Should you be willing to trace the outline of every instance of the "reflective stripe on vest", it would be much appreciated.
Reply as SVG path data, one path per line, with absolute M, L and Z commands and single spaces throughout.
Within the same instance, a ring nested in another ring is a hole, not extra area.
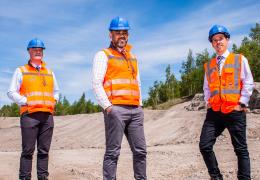
M 122 57 L 115 57 L 110 55 L 109 54 L 108 59 L 113 59 L 111 58 L 115 59 L 120 60 L 126 60 Z M 129 60 L 133 61 L 137 59 L 133 58 L 129 58 L 128 60 Z
M 221 90 L 221 94 L 223 95 L 232 94 L 239 94 L 242 92 L 239 90 L 235 90 L 237 89 L 233 90 L 232 89 L 230 90 Z M 219 92 L 220 91 L 216 90 L 212 92 L 211 91 L 211 96 L 209 97 L 212 97 L 219 94 Z
M 20 90 L 20 94 L 23 96 L 27 97 L 27 101 L 26 106 L 21 106 L 20 110 L 20 114 L 22 114 L 26 112 L 28 113 L 39 112 L 37 111 L 48 112 L 53 113 L 54 111 L 55 102 L 54 95 L 54 87 L 53 76 L 52 71 L 43 66 L 39 72 L 33 67 L 29 65 L 26 65 L 21 67 L 20 68 L 23 76 Z
M 221 94 L 225 95 L 226 94 L 240 94 L 241 92 L 242 91 L 238 90 L 239 86 L 238 77 L 240 72 L 238 71 L 239 67 L 239 56 L 237 53 L 235 56 L 235 63 L 233 64 L 226 64 L 225 63 L 224 68 L 234 68 L 235 73 L 234 74 L 234 89 L 229 89 L 221 90 Z M 219 90 L 215 90 L 211 92 L 211 97 L 215 96 L 215 95 L 219 94 Z M 216 68 L 211 68 L 213 69 L 209 69 L 208 74 L 209 78 L 211 74 L 211 73 L 215 71 L 213 70 L 216 70 Z M 210 62 L 209 64 L 208 62 L 208 68 L 209 66 Z
M 209 103 L 211 103 L 212 108 L 217 111 L 220 110 L 224 113 L 228 113 L 232 111 L 235 105 L 237 105 L 239 101 L 239 99 L 241 95 L 241 91 L 242 83 L 240 78 L 241 72 L 241 60 L 240 55 L 234 54 L 230 54 L 226 59 L 225 63 L 223 66 L 221 75 L 220 77 L 217 70 L 217 66 L 216 59 L 213 59 L 206 63 L 204 67 L 205 67 L 206 75 L 208 82 L 210 90 L 210 94 Z
M 110 91 L 106 91 L 107 96 L 110 97 L 111 95 L 114 96 L 120 96 L 124 95 L 135 96 L 139 96 L 139 91 L 131 90 L 114 90 Z
M 35 92 L 31 92 L 26 94 L 25 93 L 26 97 L 35 96 L 48 96 L 52 97 L 55 95 L 52 93 L 46 92 L 42 92 L 36 91 Z
M 21 74 L 26 75 L 36 75 L 39 76 L 37 75 L 46 76 L 52 76 L 52 74 L 48 74 L 35 72 L 24 72 Z
M 54 106 L 55 104 L 55 102 L 44 100 L 45 101 L 38 100 L 34 101 L 30 101 L 26 103 L 31 106 L 34 105 L 46 104 L 47 105 Z
M 109 80 L 105 82 L 103 86 L 106 87 L 111 86 L 113 84 L 131 84 L 138 85 L 138 81 L 134 79 L 112 79 L 114 80 Z
M 140 96 L 139 85 L 137 78 L 137 61 L 135 57 L 129 52 L 126 52 L 125 56 L 110 48 L 108 49 L 104 49 L 104 51 L 107 56 L 108 60 L 108 64 L 106 73 L 104 78 L 103 85 L 105 91 L 109 99 L 112 104 L 140 105 L 139 104 L 139 100 Z

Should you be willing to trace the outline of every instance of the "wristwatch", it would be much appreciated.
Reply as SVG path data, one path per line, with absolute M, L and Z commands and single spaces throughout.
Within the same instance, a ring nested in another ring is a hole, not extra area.
M 242 103 L 240 103 L 240 107 L 242 108 L 246 108 L 246 105 Z

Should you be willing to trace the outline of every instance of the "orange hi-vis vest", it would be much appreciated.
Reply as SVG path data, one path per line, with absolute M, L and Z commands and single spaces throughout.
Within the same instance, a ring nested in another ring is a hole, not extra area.
M 223 66 L 221 75 L 218 74 L 217 63 L 217 62 L 216 58 L 214 58 L 207 63 L 204 64 L 205 71 L 209 86 L 210 92 L 211 94 L 208 102 L 211 106 L 214 111 L 220 111 L 223 113 L 229 113 L 234 110 L 234 106 L 238 105 L 241 94 L 242 85 L 241 78 L 241 55 L 237 54 L 230 53 L 228 57 L 227 57 Z
M 20 93 L 21 95 L 26 97 L 27 99 L 27 105 L 21 106 L 20 110 L 20 114 L 27 113 L 40 112 L 48 112 L 53 113 L 54 111 L 55 102 L 54 95 L 54 84 L 52 71 L 46 68 L 44 63 L 42 63 L 42 66 L 39 72 L 35 68 L 30 65 L 26 64 L 26 65 L 20 67 L 20 69 L 22 73 L 22 81 L 20 89 Z
M 134 55 L 132 55 L 128 49 L 130 47 L 128 47 L 125 52 L 125 56 L 115 50 L 111 48 L 105 49 L 103 50 L 107 56 L 108 58 L 107 70 L 104 78 L 103 85 L 105 91 L 109 99 L 112 104 L 133 105 L 139 105 L 140 103 L 140 92 L 137 77 L 137 60 Z

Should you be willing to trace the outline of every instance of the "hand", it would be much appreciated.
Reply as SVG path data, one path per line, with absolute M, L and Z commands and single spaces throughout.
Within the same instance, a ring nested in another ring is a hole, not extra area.
M 19 106 L 23 107 L 28 106 L 27 102 L 25 103 L 24 103 L 21 105 Z
M 240 105 L 236 105 L 234 108 L 234 110 L 239 111 L 249 112 L 248 111 L 248 110 L 245 106 L 243 109 Z
M 112 105 L 108 107 L 105 109 L 105 110 L 108 115 L 112 110 Z
M 206 105 L 207 109 L 210 109 L 211 107 L 211 105 L 209 103 Z
M 242 109 L 240 105 L 236 105 L 234 108 L 235 111 L 242 111 Z

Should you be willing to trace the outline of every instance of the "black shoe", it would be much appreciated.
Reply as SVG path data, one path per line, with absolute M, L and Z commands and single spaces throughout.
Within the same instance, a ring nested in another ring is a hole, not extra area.
M 211 177 L 211 180 L 223 180 L 223 177 Z
M 38 176 L 38 180 L 48 180 L 48 177 L 46 176 Z
M 22 177 L 24 178 L 19 178 L 19 180 L 31 180 L 31 177 Z

